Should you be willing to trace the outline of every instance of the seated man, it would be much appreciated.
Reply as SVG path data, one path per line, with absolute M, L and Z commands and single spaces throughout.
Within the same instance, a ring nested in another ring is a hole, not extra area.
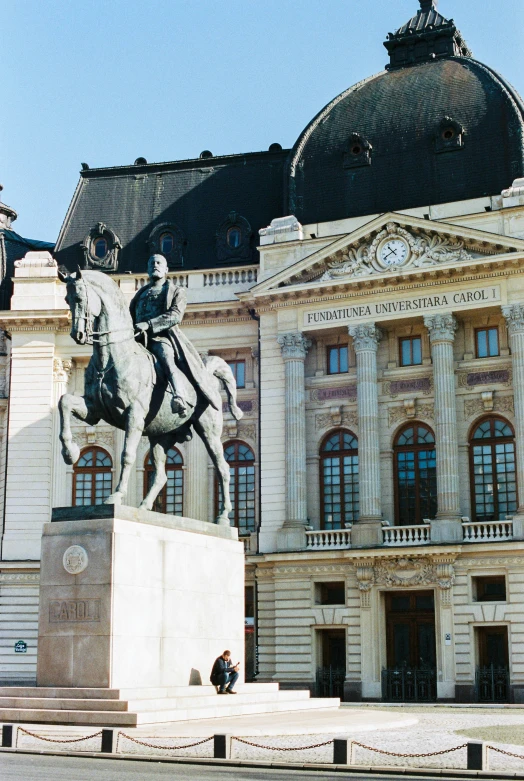
M 222 655 L 217 658 L 213 665 L 210 678 L 212 684 L 217 687 L 217 694 L 237 694 L 234 690 L 234 686 L 239 676 L 238 670 L 240 664 L 233 666 L 231 660 L 231 651 L 225 650 Z

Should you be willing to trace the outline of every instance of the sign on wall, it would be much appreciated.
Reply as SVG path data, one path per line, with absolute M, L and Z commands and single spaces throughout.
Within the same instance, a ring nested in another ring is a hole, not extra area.
M 437 311 L 454 311 L 461 308 L 478 307 L 493 305 L 501 302 L 501 289 L 498 284 L 493 286 L 456 291 L 405 297 L 397 297 L 390 299 L 371 300 L 367 303 L 304 312 L 304 329 L 314 329 L 330 327 L 343 324 L 355 324 L 359 322 L 387 320 L 396 318 L 430 314 Z
M 15 643 L 14 648 L 15 653 L 26 653 L 28 647 L 26 642 L 22 640 L 20 640 Z

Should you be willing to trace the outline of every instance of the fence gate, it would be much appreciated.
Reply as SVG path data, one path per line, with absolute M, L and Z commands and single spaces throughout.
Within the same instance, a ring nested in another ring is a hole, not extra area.
M 484 702 L 503 703 L 509 701 L 509 671 L 507 667 L 496 667 L 492 665 L 488 667 L 478 667 L 476 671 L 475 682 L 475 696 L 477 702 Z
M 393 669 L 383 669 L 382 674 L 382 697 L 385 702 L 431 702 L 436 700 L 437 679 L 436 670 L 432 669 L 412 668 L 405 667 Z
M 346 675 L 345 668 L 338 668 L 330 666 L 317 668 L 316 681 L 316 697 L 339 697 L 342 701 L 344 693 L 344 683 Z

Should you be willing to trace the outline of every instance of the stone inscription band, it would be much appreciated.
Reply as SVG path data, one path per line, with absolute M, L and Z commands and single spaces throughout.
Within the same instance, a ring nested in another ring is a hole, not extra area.
M 54 623 L 71 622 L 75 623 L 82 622 L 100 622 L 100 611 L 101 599 L 84 599 L 82 600 L 69 600 L 65 601 L 55 600 L 49 602 L 49 619 L 50 623 Z

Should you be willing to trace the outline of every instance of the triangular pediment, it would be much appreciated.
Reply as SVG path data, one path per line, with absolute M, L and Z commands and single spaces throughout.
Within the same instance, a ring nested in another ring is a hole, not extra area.
M 252 294 L 274 293 L 277 289 L 309 285 L 322 286 L 380 277 L 385 278 L 423 272 L 440 267 L 472 265 L 488 258 L 492 260 L 514 253 L 524 254 L 524 241 L 463 226 L 393 213 L 388 213 L 379 216 L 350 234 L 344 234 L 331 243 L 262 282 L 251 290 Z

